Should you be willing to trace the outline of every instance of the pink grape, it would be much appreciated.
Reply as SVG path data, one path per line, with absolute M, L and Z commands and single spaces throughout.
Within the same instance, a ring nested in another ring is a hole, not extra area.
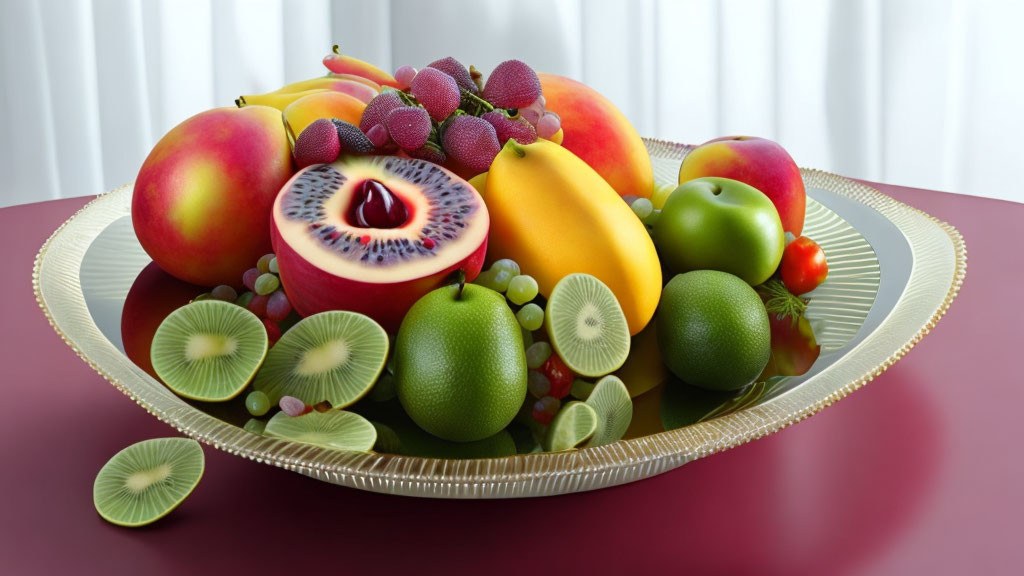
M 428 67 L 419 72 L 410 84 L 410 91 L 429 113 L 434 120 L 441 121 L 445 119 L 457 109 L 461 100 L 461 94 L 456 80 L 447 74 L 437 69 Z
M 397 108 L 405 107 L 406 105 L 395 91 L 385 91 L 372 99 L 366 106 L 360 119 L 359 128 L 369 136 L 369 130 L 376 125 L 380 124 L 383 125 L 388 113 Z
M 279 322 L 283 320 L 288 316 L 292 309 L 290 302 L 286 294 L 282 291 L 275 291 L 269 298 L 266 307 L 266 315 L 268 319 L 275 322 Z
M 558 115 L 552 112 L 546 112 L 537 123 L 537 134 L 539 137 L 547 139 L 553 136 L 561 128 L 560 123 L 560 119 Z
M 282 396 L 279 402 L 280 409 L 286 414 L 293 417 L 303 414 L 306 410 L 306 406 L 300 399 L 290 396 Z
M 408 65 L 404 65 L 395 70 L 394 77 L 400 88 L 404 89 L 408 88 L 413 78 L 416 76 L 417 72 L 416 68 Z
M 520 117 L 525 121 L 534 126 L 535 126 L 543 114 L 543 112 L 530 108 L 520 109 Z
M 444 149 L 447 154 L 470 169 L 479 173 L 487 170 L 499 151 L 500 147 L 495 129 L 489 122 L 480 118 L 466 115 L 456 117 L 449 121 L 444 133 L 443 142 Z
M 255 288 L 255 281 L 261 274 L 258 268 L 254 267 L 255 268 L 251 268 L 244 273 L 242 279 L 244 285 L 252 292 Z
M 374 147 L 379 148 L 385 147 L 390 141 L 388 133 L 384 125 L 378 124 L 370 128 L 366 133 L 367 138 L 370 140 Z
M 539 78 L 534 70 L 522 61 L 516 60 L 507 60 L 496 67 L 487 79 L 484 89 L 484 99 L 496 107 L 503 108 L 524 108 L 536 101 L 541 94 L 541 86 Z
M 503 110 L 498 109 L 484 114 L 481 117 L 492 125 L 495 129 L 499 144 L 503 146 L 511 137 L 521 144 L 528 144 L 532 143 L 536 140 L 537 136 L 535 128 L 520 117 L 510 118 Z
M 535 126 L 539 120 L 543 115 L 545 111 L 545 100 L 542 94 L 532 103 L 527 107 L 518 109 L 521 117 L 531 124 Z
M 458 87 L 471 93 L 476 94 L 479 90 L 468 69 L 461 62 L 450 56 L 434 61 L 427 66 L 439 70 L 447 74 L 456 80 Z
M 385 123 L 390 138 L 401 148 L 407 152 L 421 148 L 428 140 L 432 126 L 430 116 L 424 108 L 417 106 L 408 106 L 395 109 L 388 113 Z

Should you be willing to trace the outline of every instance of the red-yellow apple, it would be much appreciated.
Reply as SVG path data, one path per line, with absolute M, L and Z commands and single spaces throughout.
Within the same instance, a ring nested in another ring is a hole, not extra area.
M 278 192 L 293 173 L 291 154 L 280 111 L 262 105 L 242 108 L 228 107 L 209 110 L 187 119 L 167 133 L 150 152 L 136 179 L 132 203 L 132 219 L 135 232 L 143 248 L 160 267 L 180 280 L 204 286 L 223 284 L 240 286 L 243 272 L 254 265 L 260 256 L 271 251 L 270 230 L 271 207 Z
M 782 146 L 771 140 L 746 136 L 734 136 L 710 140 L 688 153 L 681 165 L 679 175 L 679 184 L 701 177 L 720 177 L 741 181 L 759 190 L 771 199 L 779 214 L 784 230 L 800 236 L 803 228 L 806 205 L 805 187 L 798 167 Z

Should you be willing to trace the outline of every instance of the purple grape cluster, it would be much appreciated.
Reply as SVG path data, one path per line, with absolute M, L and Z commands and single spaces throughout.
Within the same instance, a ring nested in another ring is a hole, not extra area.
M 334 161 L 339 154 L 388 154 L 400 151 L 409 156 L 440 164 L 452 160 L 474 174 L 486 171 L 501 148 L 512 138 L 521 144 L 530 144 L 539 137 L 549 139 L 560 130 L 560 117 L 546 109 L 538 74 L 522 61 L 509 60 L 497 65 L 485 82 L 481 73 L 450 56 L 435 61 L 420 70 L 408 65 L 399 66 L 394 75 L 400 90 L 387 88 L 368 103 L 357 126 L 335 119 L 330 120 L 335 128 L 314 122 L 296 140 L 295 156 L 299 167 Z

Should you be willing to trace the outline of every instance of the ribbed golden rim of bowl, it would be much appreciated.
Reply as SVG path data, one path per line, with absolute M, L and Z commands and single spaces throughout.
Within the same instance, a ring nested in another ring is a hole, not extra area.
M 966 246 L 960 233 L 953 227 L 863 184 L 823 171 L 802 169 L 807 188 L 821 188 L 850 198 L 878 211 L 903 233 L 913 252 L 913 265 L 906 289 L 889 315 L 859 345 L 790 392 L 751 407 L 687 427 L 582 450 L 521 455 L 490 459 L 451 460 L 371 453 L 344 452 L 260 436 L 224 422 L 190 406 L 134 364 L 100 333 L 87 308 L 79 277 L 81 262 L 91 242 L 113 221 L 130 213 L 131 188 L 130 184 L 97 197 L 60 226 L 42 246 L 34 263 L 33 286 L 37 302 L 58 334 L 89 366 L 154 416 L 186 435 L 230 453 L 285 468 L 323 481 L 383 493 L 442 498 L 498 498 L 543 496 L 597 489 L 643 479 L 773 433 L 810 416 L 865 385 L 904 356 L 933 329 L 956 297 L 966 275 Z M 686 146 L 648 139 L 648 147 L 674 147 L 684 154 Z

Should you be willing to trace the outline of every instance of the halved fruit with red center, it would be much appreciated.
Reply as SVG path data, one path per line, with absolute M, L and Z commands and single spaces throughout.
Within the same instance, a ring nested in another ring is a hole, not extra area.
M 463 270 L 468 282 L 479 274 L 486 252 L 489 216 L 482 198 L 469 183 L 436 164 L 416 159 L 377 156 L 342 158 L 332 164 L 312 165 L 295 174 L 278 195 L 274 205 L 271 232 L 282 283 L 296 311 L 304 316 L 330 310 L 349 310 L 369 315 L 390 331 L 396 331 L 407 310 L 424 294 L 441 285 L 458 270 Z

